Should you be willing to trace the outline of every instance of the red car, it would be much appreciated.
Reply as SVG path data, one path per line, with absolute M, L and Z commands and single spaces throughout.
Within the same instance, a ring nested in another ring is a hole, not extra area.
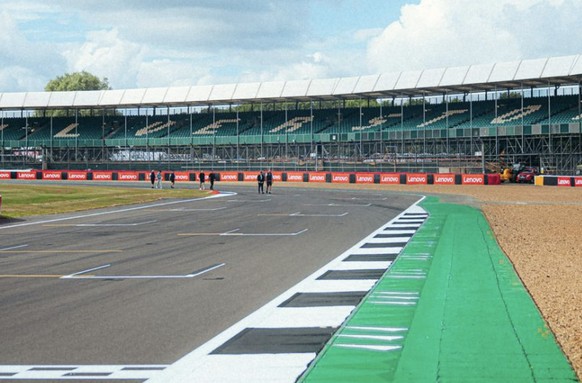
M 535 176 L 539 174 L 537 168 L 533 167 L 526 167 L 524 170 L 517 175 L 516 180 L 517 183 L 534 183 L 535 177 Z

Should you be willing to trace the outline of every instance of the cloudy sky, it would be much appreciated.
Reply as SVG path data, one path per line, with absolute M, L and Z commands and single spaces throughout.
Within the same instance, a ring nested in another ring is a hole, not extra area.
M 0 92 L 42 91 L 48 81 L 62 74 L 85 70 L 108 80 L 113 89 L 340 77 L 556 56 L 582 54 L 582 0 L 230 0 L 0 0 Z

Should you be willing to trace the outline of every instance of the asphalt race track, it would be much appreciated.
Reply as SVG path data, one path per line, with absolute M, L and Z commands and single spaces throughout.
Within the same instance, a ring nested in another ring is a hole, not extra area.
M 42 217 L 0 225 L 0 365 L 169 365 L 302 280 L 417 201 L 419 196 L 373 191 L 353 191 L 289 188 L 275 189 L 275 194 L 257 194 L 252 186 L 227 186 L 230 193 L 207 199 L 171 200 L 143 205 L 55 216 Z

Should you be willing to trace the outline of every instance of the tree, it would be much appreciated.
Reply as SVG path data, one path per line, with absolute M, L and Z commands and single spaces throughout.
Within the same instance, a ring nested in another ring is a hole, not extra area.
M 111 89 L 107 78 L 100 79 L 96 76 L 86 71 L 81 72 L 67 73 L 49 81 L 45 87 L 45 91 L 49 92 L 64 91 L 80 91 L 103 90 L 107 90 Z M 35 115 L 39 117 L 43 116 L 50 117 L 66 116 L 70 114 L 68 110 L 44 110 L 42 111 L 36 111 Z M 84 116 L 91 115 L 92 111 L 88 110 L 79 110 L 79 115 Z
M 49 81 L 45 87 L 45 91 L 73 91 L 106 90 L 111 89 L 109 86 L 107 77 L 100 80 L 97 76 L 85 71 L 80 72 L 68 73 Z

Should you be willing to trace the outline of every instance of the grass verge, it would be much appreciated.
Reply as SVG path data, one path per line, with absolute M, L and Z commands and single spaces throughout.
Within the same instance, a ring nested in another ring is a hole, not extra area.
M 7 219 L 38 215 L 48 215 L 123 205 L 135 204 L 149 202 L 167 198 L 194 198 L 207 195 L 207 192 L 190 189 L 154 189 L 107 187 L 100 186 L 60 185 L 0 184 L 0 194 L 2 198 L 2 204 L 0 214 L 0 219 Z

